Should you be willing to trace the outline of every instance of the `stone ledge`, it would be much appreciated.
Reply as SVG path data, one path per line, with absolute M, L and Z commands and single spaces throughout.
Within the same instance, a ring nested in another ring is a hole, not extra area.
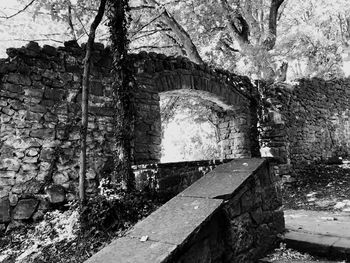
M 236 190 L 263 164 L 266 160 L 254 158 L 256 159 L 242 159 L 234 160 L 228 163 L 220 165 L 212 171 L 205 175 L 181 193 L 180 192 L 180 196 L 210 198 L 217 198 L 226 199 L 233 195 Z
M 228 262 L 239 260 L 236 262 L 252 262 L 263 255 L 277 239 L 277 233 L 282 231 L 284 227 L 284 222 L 277 220 L 274 215 L 265 220 L 258 220 L 259 215 L 254 214 L 253 218 L 249 215 L 261 210 L 261 198 L 259 194 L 262 190 L 260 182 L 265 177 L 269 177 L 269 165 L 264 159 L 240 159 L 220 166 L 212 171 L 211 175 L 203 177 L 200 182 L 195 183 L 191 191 L 195 190 L 202 196 L 184 196 L 187 190 L 172 199 L 145 219 L 134 226 L 124 237 L 117 240 L 99 252 L 86 262 L 90 263 L 115 262 L 121 263 L 156 262 L 211 262 L 215 263 L 222 262 L 223 257 Z M 233 211 L 244 199 L 242 194 L 237 189 L 244 189 L 251 194 L 253 201 L 247 202 L 247 209 Z M 233 195 L 228 201 L 213 198 L 220 192 Z M 279 207 L 272 207 L 269 213 L 273 213 Z M 255 243 L 253 239 L 264 240 L 263 244 L 259 242 Z
M 177 196 L 173 198 L 144 220 L 135 225 L 132 230 L 128 232 L 127 236 L 139 238 L 143 236 L 148 236 L 151 241 L 159 241 L 179 245 L 185 242 L 191 235 L 194 232 L 202 225 L 211 218 L 211 217 L 223 202 L 222 200 L 206 199 L 202 198 L 180 197 Z
M 96 263 L 100 262 L 107 263 L 117 263 L 115 262 L 124 263 L 158 263 L 165 262 L 166 259 L 169 258 L 176 248 L 176 245 L 163 243 L 159 242 L 147 241 L 143 242 L 136 238 L 126 237 L 121 238 L 117 239 L 107 246 L 87 260 L 86 263 Z

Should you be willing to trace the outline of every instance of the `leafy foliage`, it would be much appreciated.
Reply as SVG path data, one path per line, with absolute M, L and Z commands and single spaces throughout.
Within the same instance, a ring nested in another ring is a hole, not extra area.
M 163 135 L 162 144 L 162 162 L 199 160 L 220 159 L 220 149 L 218 143 L 218 138 L 217 111 L 219 108 L 213 104 L 196 97 L 177 97 L 176 105 L 172 108 L 170 113 L 163 110 L 165 107 L 172 98 L 173 97 L 166 97 L 161 100 L 162 126 Z
M 100 195 L 88 201 L 87 205 L 82 209 L 81 218 L 82 228 L 84 232 L 107 231 L 113 231 L 122 229 L 126 229 L 147 215 L 156 208 L 163 202 L 156 194 L 148 192 L 141 192 L 136 190 L 129 192 L 118 190 L 118 193 L 114 192 L 110 197 L 104 195 Z
M 122 236 L 127 229 L 138 221 L 152 212 L 163 203 L 167 201 L 166 197 L 160 197 L 153 193 L 147 192 L 136 192 L 129 193 L 123 193 L 113 194 L 115 198 L 108 196 L 100 195 L 91 200 L 88 207 L 84 208 L 80 216 L 78 203 L 71 203 L 66 211 L 53 211 L 46 214 L 42 222 L 31 225 L 19 225 L 4 236 L 0 238 L 0 261 L 4 263 L 11 263 L 15 262 L 24 263 L 63 262 L 68 263 L 83 262 L 92 255 L 101 249 L 115 238 Z

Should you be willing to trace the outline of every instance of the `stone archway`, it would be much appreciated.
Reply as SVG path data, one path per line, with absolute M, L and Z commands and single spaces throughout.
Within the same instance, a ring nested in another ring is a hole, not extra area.
M 220 139 L 223 150 L 223 158 L 251 157 L 253 155 L 251 150 L 254 144 L 253 133 L 255 117 L 256 112 L 252 107 L 252 101 L 250 94 L 252 86 L 248 78 L 232 74 L 228 72 L 215 70 L 205 66 L 201 66 L 191 62 L 188 59 L 180 57 L 175 58 L 151 53 L 141 53 L 132 56 L 135 68 L 137 87 L 135 93 L 135 107 L 136 107 L 134 132 L 135 132 L 134 151 L 134 160 L 136 164 L 145 163 L 156 163 L 160 161 L 161 141 L 161 125 L 159 99 L 159 93 L 166 93 L 176 95 L 195 95 L 218 105 L 222 110 L 219 117 Z
M 73 43 L 65 43 L 65 47 L 56 48 L 49 46 L 40 47 L 37 43 L 31 42 L 25 47 L 7 50 L 9 58 L 0 60 L 0 117 L 1 121 L 0 142 L 0 224 L 7 223 L 13 219 L 17 220 L 29 219 L 46 210 L 48 204 L 41 195 L 47 195 L 50 203 L 59 203 L 76 198 L 76 194 L 79 162 L 80 137 L 79 133 L 82 68 L 82 61 L 84 57 L 84 49 Z M 158 163 L 160 155 L 161 133 L 159 107 L 159 92 L 193 92 L 215 102 L 225 109 L 220 115 L 221 141 L 225 148 L 224 158 L 249 157 L 253 155 L 252 149 L 257 138 L 254 130 L 256 113 L 249 95 L 252 86 L 248 78 L 197 65 L 184 58 L 167 57 L 163 55 L 141 53 L 132 56 L 137 84 L 135 95 L 134 160 L 135 164 Z M 105 173 L 114 149 L 115 138 L 113 134 L 113 106 L 111 85 L 112 81 L 111 70 L 111 55 L 109 49 L 100 44 L 96 44 L 93 57 L 89 107 L 87 193 L 94 196 L 101 174 Z

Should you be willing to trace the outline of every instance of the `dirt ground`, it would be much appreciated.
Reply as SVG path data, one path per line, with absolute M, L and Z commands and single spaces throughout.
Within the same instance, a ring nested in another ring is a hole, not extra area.
M 350 161 L 344 161 L 344 163 L 340 165 L 316 165 L 310 166 L 304 171 L 298 175 L 297 179 L 292 182 L 283 184 L 283 197 L 284 209 L 301 209 L 321 211 L 335 211 L 350 212 Z

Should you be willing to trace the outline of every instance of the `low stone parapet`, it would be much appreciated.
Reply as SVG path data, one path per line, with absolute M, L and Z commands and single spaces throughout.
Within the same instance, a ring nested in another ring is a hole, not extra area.
M 145 219 L 138 223 L 123 237 L 116 240 L 89 259 L 86 263 L 103 263 L 115 262 L 122 263 L 131 262 L 135 263 L 196 262 L 254 262 L 273 246 L 277 239 L 277 234 L 284 231 L 284 219 L 281 207 L 282 201 L 278 181 L 270 170 L 270 166 L 267 160 L 254 158 L 256 159 L 237 159 L 219 166 L 201 178 L 185 190 L 165 204 Z

